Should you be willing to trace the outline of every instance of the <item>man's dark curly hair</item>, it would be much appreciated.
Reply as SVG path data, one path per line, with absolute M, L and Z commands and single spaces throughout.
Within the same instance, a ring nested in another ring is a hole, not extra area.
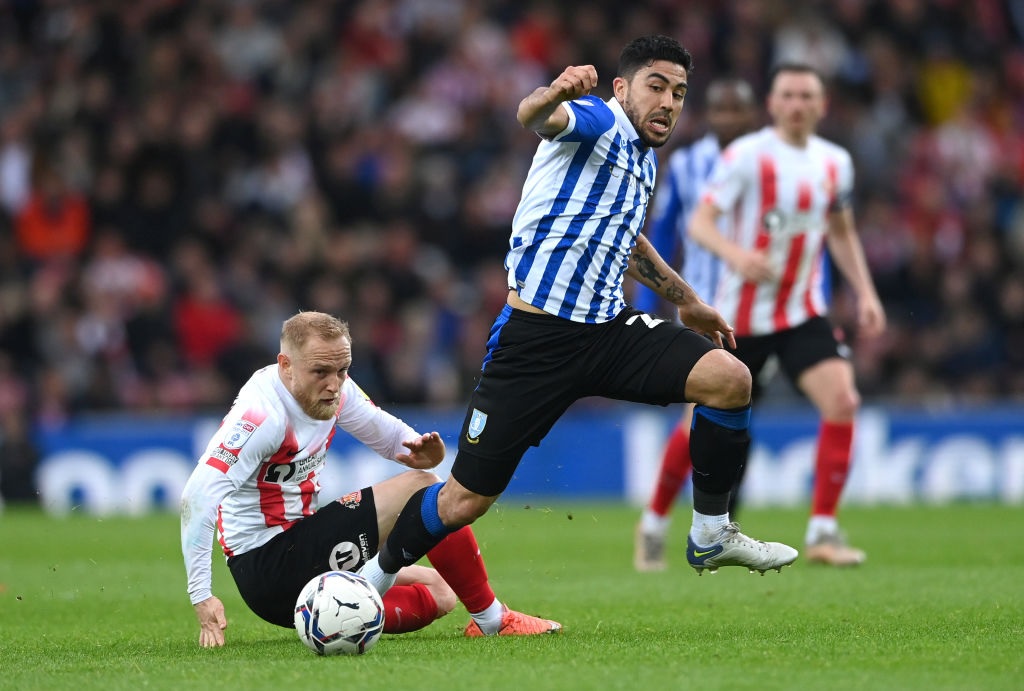
M 692 55 L 673 38 L 660 35 L 653 35 L 636 38 L 624 47 L 620 55 L 617 76 L 630 80 L 640 68 L 651 65 L 654 61 L 663 60 L 683 66 L 688 74 L 693 70 Z

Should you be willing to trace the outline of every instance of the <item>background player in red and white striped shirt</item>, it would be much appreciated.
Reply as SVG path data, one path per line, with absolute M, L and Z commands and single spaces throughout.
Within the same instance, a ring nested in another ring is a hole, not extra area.
M 258 370 L 245 385 L 203 453 L 182 494 L 181 536 L 190 596 L 201 628 L 199 642 L 204 647 L 223 645 L 226 622 L 223 604 L 212 592 L 211 555 L 215 526 L 233 578 L 246 604 L 264 620 L 291 628 L 295 601 L 307 580 L 328 570 L 357 570 L 376 552 L 393 527 L 403 506 L 415 492 L 440 481 L 426 469 L 436 467 L 445 458 L 445 446 L 437 432 L 421 435 L 399 419 L 374 405 L 347 375 L 352 361 L 349 327 L 334 316 L 304 311 L 284 322 L 277 364 Z M 457 596 L 473 616 L 465 631 L 467 636 L 518 635 L 558 632 L 560 624 L 510 610 L 494 597 L 473 532 L 468 526 L 449 535 L 426 555 L 437 570 L 415 565 L 403 569 L 395 586 L 384 595 L 386 633 L 398 633 L 419 629 L 453 609 Z M 338 426 L 380 454 L 412 469 L 319 507 L 319 477 Z
M 813 68 L 800 64 L 783 64 L 774 69 L 767 103 L 772 125 L 740 138 L 724 151 L 690 223 L 689 236 L 723 259 L 725 266 L 712 302 L 736 328 L 737 356 L 749 366 L 754 381 L 770 355 L 777 355 L 781 369 L 820 411 L 821 419 L 812 507 L 806 537 L 806 559 L 840 566 L 863 562 L 864 552 L 847 546 L 837 526 L 836 509 L 849 471 L 854 419 L 860 404 L 852 367 L 828 320 L 820 258 L 826 245 L 834 262 L 857 298 L 857 324 L 862 336 L 875 337 L 885 328 L 885 315 L 866 264 L 851 208 L 854 171 L 848 152 L 814 133 L 827 108 L 823 81 Z M 727 230 L 722 233 L 717 222 L 724 213 Z

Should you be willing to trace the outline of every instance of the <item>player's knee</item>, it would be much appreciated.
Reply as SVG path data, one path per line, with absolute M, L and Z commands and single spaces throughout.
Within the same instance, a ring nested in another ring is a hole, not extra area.
M 844 390 L 838 392 L 827 401 L 822 411 L 823 417 L 828 420 L 846 422 L 854 419 L 860 407 L 861 401 L 859 393 L 855 390 Z
M 452 487 L 452 482 L 447 482 L 438 495 L 438 512 L 443 523 L 450 529 L 456 529 L 472 523 L 478 518 L 485 514 L 497 497 L 486 497 L 472 492 L 461 487 L 457 489 Z
M 452 521 L 444 520 L 445 524 L 451 527 L 460 527 L 471 524 L 478 518 L 484 515 L 490 506 L 490 502 L 484 497 L 477 495 L 471 498 L 465 498 L 453 505 L 448 513 L 452 517 Z
M 700 359 L 688 378 L 686 388 L 687 400 L 713 408 L 726 409 L 740 408 L 749 404 L 751 399 L 752 381 L 749 369 L 739 360 L 724 350 L 720 349 L 709 352 Z
M 436 570 L 432 568 L 411 567 L 416 569 L 415 576 L 419 586 L 424 587 L 432 598 L 437 610 L 436 618 L 443 616 L 451 612 L 458 603 L 458 597 L 450 586 Z
M 454 591 L 439 575 L 436 580 L 426 585 L 434 599 L 437 609 L 437 616 L 440 617 L 449 613 L 455 609 L 458 599 Z
M 430 471 L 422 470 L 409 470 L 402 473 L 402 477 L 409 483 L 410 490 L 410 494 L 429 486 L 442 482 L 442 479 L 436 474 Z

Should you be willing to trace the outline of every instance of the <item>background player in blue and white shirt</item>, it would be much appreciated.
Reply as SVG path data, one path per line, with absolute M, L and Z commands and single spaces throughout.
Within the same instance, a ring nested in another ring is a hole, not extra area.
M 709 132 L 690 145 L 679 148 L 669 157 L 666 175 L 655 200 L 654 215 L 647 231 L 653 245 L 662 256 L 671 260 L 676 259 L 681 273 L 698 294 L 709 301 L 713 301 L 722 260 L 690 239 L 686 231 L 690 216 L 700 200 L 704 183 L 710 176 L 722 151 L 736 138 L 753 130 L 758 122 L 757 105 L 753 90 L 748 82 L 737 79 L 720 79 L 710 83 L 706 95 L 706 119 Z M 675 499 L 690 475 L 691 467 L 689 443 L 693 406 L 688 404 L 665 444 L 660 470 L 651 499 L 644 511 L 636 533 L 634 564 L 639 571 L 663 570 L 666 566 L 664 554 L 670 512 Z M 663 311 L 658 295 L 646 287 L 638 286 L 633 301 L 635 308 L 657 315 Z
M 735 564 L 758 570 L 777 569 L 796 560 L 797 551 L 783 544 L 754 541 L 741 533 L 728 517 L 729 495 L 749 443 L 750 372 L 721 346 L 723 339 L 733 346 L 732 328 L 671 269 L 641 233 L 657 172 L 655 149 L 667 143 L 683 108 L 691 55 L 671 38 L 650 35 L 633 41 L 622 50 L 612 98 L 605 102 L 590 93 L 598 84 L 594 66 L 569 66 L 548 86 L 540 87 L 521 101 L 517 115 L 521 124 L 542 136 L 514 220 L 506 264 L 509 290 L 507 304 L 492 326 L 480 379 L 470 401 L 450 479 L 416 493 L 407 504 L 381 552 L 361 572 L 381 590 L 386 590 L 398 569 L 417 560 L 448 533 L 481 517 L 506 488 L 526 450 L 539 442 L 572 403 L 588 395 L 663 405 L 693 401 L 698 403 L 692 440 L 695 510 L 688 557 L 697 570 Z M 625 305 L 622 283 L 628 273 L 677 306 L 682 323 L 655 319 Z

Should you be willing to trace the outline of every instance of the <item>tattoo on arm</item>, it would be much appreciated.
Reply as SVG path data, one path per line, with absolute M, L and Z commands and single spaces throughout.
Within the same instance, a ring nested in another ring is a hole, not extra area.
M 666 287 L 665 297 L 668 301 L 674 304 L 681 305 L 685 301 L 686 293 L 681 286 L 673 284 Z
M 646 255 L 638 254 L 633 256 L 636 264 L 637 270 L 641 276 L 651 281 L 655 286 L 660 288 L 662 284 L 668 277 L 659 273 L 656 268 L 655 264 Z

